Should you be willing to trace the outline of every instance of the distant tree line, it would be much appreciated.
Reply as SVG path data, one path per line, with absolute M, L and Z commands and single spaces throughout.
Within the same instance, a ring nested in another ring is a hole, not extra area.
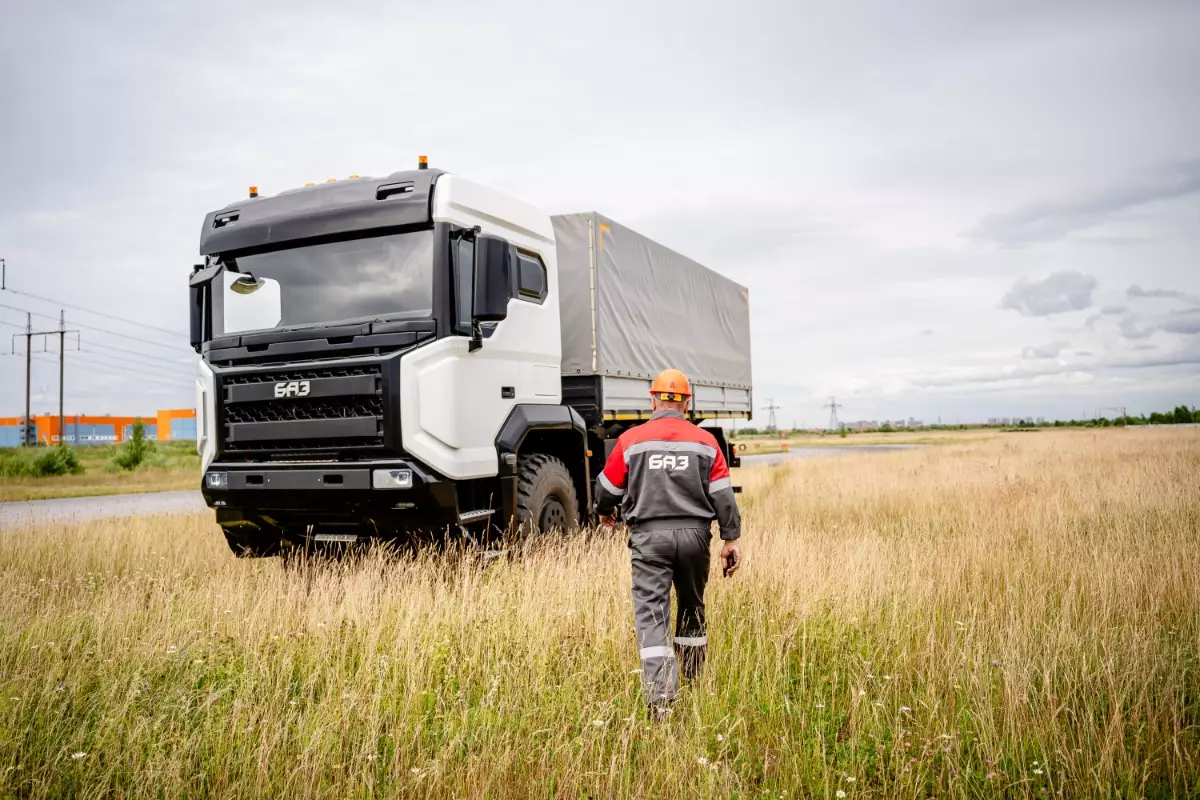
M 1181 405 L 1172 410 L 1136 416 L 1129 415 L 1112 418 L 1099 417 L 1094 419 L 1076 420 L 1035 421 L 1023 419 L 1010 424 L 994 424 L 990 423 L 946 425 L 938 424 L 909 428 L 897 428 L 888 423 L 865 431 L 843 427 L 838 433 L 842 435 L 864 432 L 892 432 L 898 430 L 920 430 L 924 431 L 965 430 L 975 428 L 1023 429 L 1040 428 L 1091 427 L 1119 427 L 1145 425 L 1162 425 L 1200 423 L 1200 410 Z M 778 438 L 804 434 L 806 430 L 785 431 L 748 427 L 730 431 L 731 438 L 769 437 Z M 820 431 L 821 434 L 833 434 L 833 431 Z

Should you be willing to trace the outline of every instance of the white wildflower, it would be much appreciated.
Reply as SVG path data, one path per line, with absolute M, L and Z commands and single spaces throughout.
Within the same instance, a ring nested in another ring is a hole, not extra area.
M 849 783 L 855 783 L 857 779 L 853 776 L 845 776 L 845 781 Z
M 607 723 L 602 719 L 596 719 L 592 721 L 592 726 L 597 728 L 602 727 Z
M 706 766 L 709 764 L 709 760 L 705 757 L 702 756 L 698 758 L 698 764 L 701 766 Z
M 859 697 L 864 697 L 866 694 L 865 690 L 861 690 L 860 688 L 859 693 Z
M 844 798 L 847 796 L 845 791 L 840 789 L 836 791 L 836 797 L 839 798 Z
M 1033 770 L 1034 774 L 1038 775 L 1042 775 L 1043 774 L 1043 770 L 1041 768 L 1037 768 Z
M 816 710 L 817 709 L 823 709 L 825 708 L 825 704 L 821 703 L 815 705 Z
M 900 709 L 901 712 L 907 713 L 911 712 L 911 708 L 906 706 L 901 706 Z
M 716 736 L 717 741 L 720 742 L 724 742 L 725 738 L 722 733 L 721 735 L 719 732 Z
M 85 752 L 80 751 L 74 753 L 69 757 L 73 760 L 80 760 L 86 758 L 88 754 Z

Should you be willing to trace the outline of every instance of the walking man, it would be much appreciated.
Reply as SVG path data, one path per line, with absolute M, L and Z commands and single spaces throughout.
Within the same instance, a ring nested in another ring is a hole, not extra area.
M 705 659 L 707 640 L 704 593 L 708 576 L 711 520 L 717 519 L 724 546 L 720 557 L 726 576 L 740 567 L 740 514 L 736 504 L 727 463 L 713 435 L 685 419 L 692 393 L 686 375 L 672 368 L 660 373 L 651 384 L 652 418 L 621 435 L 596 483 L 596 509 L 609 525 L 618 504 L 631 531 L 634 615 L 641 660 L 643 684 L 653 720 L 662 720 L 677 695 L 679 671 L 687 678 L 698 678 Z M 670 633 L 670 591 L 674 584 L 677 600 L 676 629 L 672 648 Z

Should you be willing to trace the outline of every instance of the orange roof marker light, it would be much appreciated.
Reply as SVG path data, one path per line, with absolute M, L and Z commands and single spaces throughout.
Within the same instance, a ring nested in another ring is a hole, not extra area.
M 357 174 L 352 174 L 348 176 L 348 179 L 358 179 L 360 176 Z
M 314 185 L 314 182 L 310 181 L 309 181 L 304 184 L 305 187 L 310 187 Z
M 256 198 L 259 196 L 258 187 L 253 185 L 249 186 L 249 198 Z
M 428 156 L 424 155 L 420 155 L 418 159 L 418 169 L 423 170 L 428 169 Z
M 336 182 L 337 178 L 331 177 L 326 180 L 327 183 L 331 183 Z

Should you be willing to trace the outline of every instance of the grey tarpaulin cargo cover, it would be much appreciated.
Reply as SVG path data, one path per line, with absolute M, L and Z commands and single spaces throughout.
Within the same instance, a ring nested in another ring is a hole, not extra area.
M 667 367 L 682 369 L 695 384 L 748 391 L 752 387 L 748 289 L 698 263 L 595 212 L 551 217 L 556 234 L 562 331 L 562 375 L 592 375 L 648 379 Z

